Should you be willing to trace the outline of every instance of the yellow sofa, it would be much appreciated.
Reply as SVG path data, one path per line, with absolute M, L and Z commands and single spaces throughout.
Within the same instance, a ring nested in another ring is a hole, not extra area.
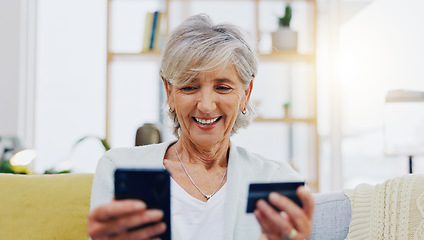
M 54 239 L 61 240 L 68 240 L 88 239 L 87 230 L 87 216 L 89 212 L 91 189 L 94 174 L 66 174 L 44 175 L 26 175 L 0 174 L 0 239 L 15 240 L 15 239 L 36 240 Z

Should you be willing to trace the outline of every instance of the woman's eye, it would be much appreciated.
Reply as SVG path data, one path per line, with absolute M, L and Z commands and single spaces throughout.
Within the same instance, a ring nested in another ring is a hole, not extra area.
M 181 88 L 181 90 L 186 91 L 192 91 L 196 89 L 196 88 L 192 86 L 189 86 Z
M 217 90 L 222 91 L 227 91 L 231 90 L 231 88 L 226 86 L 221 86 L 217 87 Z

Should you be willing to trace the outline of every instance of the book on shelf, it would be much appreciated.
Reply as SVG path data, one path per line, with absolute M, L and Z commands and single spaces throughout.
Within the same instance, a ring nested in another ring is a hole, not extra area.
M 154 51 L 158 51 L 160 50 L 161 38 L 161 20 L 164 14 L 159 11 L 154 11 L 156 12 L 147 12 L 145 22 L 145 26 L 143 40 L 142 50 L 143 52 Z

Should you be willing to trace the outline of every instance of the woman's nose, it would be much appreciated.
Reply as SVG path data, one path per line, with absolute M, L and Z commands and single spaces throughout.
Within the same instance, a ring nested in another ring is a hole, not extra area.
M 213 91 L 205 90 L 201 90 L 203 91 L 199 92 L 199 96 L 197 106 L 200 111 L 204 113 L 209 113 L 213 111 L 216 107 L 215 97 Z

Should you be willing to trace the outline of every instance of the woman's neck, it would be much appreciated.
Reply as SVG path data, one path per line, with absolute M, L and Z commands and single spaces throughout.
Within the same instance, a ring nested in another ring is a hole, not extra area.
M 215 167 L 227 167 L 227 161 L 229 152 L 230 144 L 230 140 L 224 140 L 218 143 L 211 146 L 201 146 L 197 145 L 190 141 L 186 141 L 180 138 L 174 146 L 178 152 L 181 157 L 182 161 L 195 164 L 199 163 L 203 165 L 207 170 L 211 169 Z

